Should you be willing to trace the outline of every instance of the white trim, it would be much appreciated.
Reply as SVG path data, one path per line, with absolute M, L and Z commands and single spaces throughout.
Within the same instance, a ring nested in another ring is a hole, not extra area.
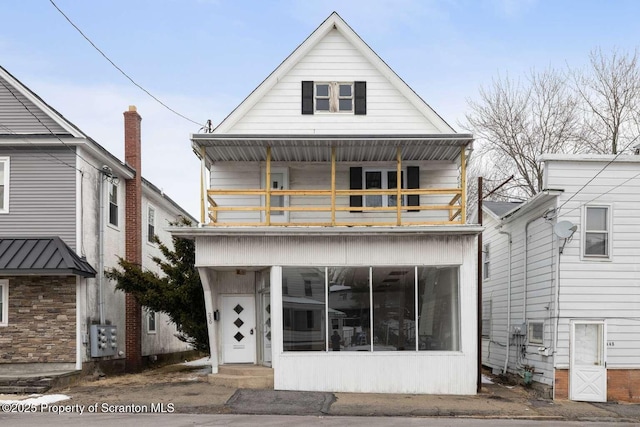
M 483 278 L 482 276 L 483 281 L 491 279 L 491 242 L 483 243 L 482 252 L 482 268 Z
M 83 323 L 82 320 L 83 316 L 80 311 L 81 307 L 80 301 L 86 301 L 82 299 L 83 284 L 86 284 L 87 279 L 76 276 L 76 301 L 75 305 L 76 319 L 76 353 L 75 370 L 82 370 L 83 341 L 82 328 Z
M 9 281 L 6 279 L 0 279 L 0 296 L 2 304 L 2 308 L 0 314 L 1 314 L 0 321 L 0 327 L 8 326 L 9 289 Z
M 149 234 L 150 216 L 150 211 L 153 211 L 153 220 L 154 234 L 158 235 L 157 234 L 156 221 L 157 214 L 157 210 L 155 206 L 147 202 L 146 217 L 146 228 L 145 233 L 146 239 L 146 243 L 155 247 L 155 243 L 151 240 L 151 236 Z
M 613 208 L 612 204 L 587 204 L 582 207 L 581 218 L 583 226 L 581 227 L 580 256 L 581 261 L 609 262 L 613 260 L 612 248 L 613 232 L 612 228 L 613 222 Z M 590 208 L 603 208 L 607 209 L 607 230 L 594 230 L 589 232 L 600 233 L 607 233 L 607 248 L 606 246 L 607 254 L 605 255 L 600 255 L 586 254 L 586 245 L 587 223 L 587 210 Z
M 158 317 L 156 312 L 149 309 L 148 309 L 146 310 L 145 311 L 146 327 L 146 331 L 148 335 L 153 335 L 157 334 L 158 330 Z M 151 316 L 153 316 L 153 329 L 151 329 Z
M 10 181 L 10 157 L 6 156 L 7 157 L 0 157 L 0 163 L 4 163 L 4 172 L 3 170 L 4 182 L 2 183 L 4 186 L 4 196 L 2 202 L 2 206 L 0 206 L 0 213 L 9 213 L 9 203 Z

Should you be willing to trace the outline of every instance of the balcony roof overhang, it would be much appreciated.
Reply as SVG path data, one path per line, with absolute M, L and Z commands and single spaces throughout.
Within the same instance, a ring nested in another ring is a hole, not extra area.
M 469 134 L 353 135 L 240 135 L 192 134 L 191 139 L 194 150 L 198 156 L 204 148 L 206 162 L 233 161 L 266 161 L 267 146 L 271 148 L 271 160 L 275 162 L 331 162 L 331 147 L 336 147 L 336 160 L 340 162 L 385 161 L 395 161 L 397 157 L 397 148 L 402 147 L 402 159 L 412 161 L 431 160 L 454 161 L 459 157 L 461 149 L 472 143 L 473 137 Z

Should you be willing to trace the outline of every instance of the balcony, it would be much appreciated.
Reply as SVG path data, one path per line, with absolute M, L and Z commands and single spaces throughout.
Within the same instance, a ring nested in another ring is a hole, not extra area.
M 365 137 L 357 136 L 296 136 L 266 137 L 201 134 L 192 136 L 193 145 L 202 162 L 201 195 L 201 221 L 203 225 L 215 227 L 315 226 L 328 227 L 351 226 L 411 226 L 464 224 L 466 220 L 466 151 L 472 140 L 470 135 L 388 136 Z M 262 183 L 258 188 L 242 187 L 207 188 L 206 172 L 210 170 L 215 184 L 216 165 L 228 163 L 248 171 L 255 170 Z M 389 178 L 386 188 L 349 188 L 345 171 L 355 165 L 369 167 L 385 164 Z M 447 171 L 448 181 L 441 187 L 426 179 L 420 179 L 420 185 L 407 189 L 405 162 L 412 164 L 437 165 Z M 283 166 L 296 165 L 292 169 L 305 172 L 313 170 L 313 183 L 293 177 L 296 185 L 272 188 L 274 173 L 274 165 Z M 450 175 L 453 169 L 457 175 L 452 182 Z

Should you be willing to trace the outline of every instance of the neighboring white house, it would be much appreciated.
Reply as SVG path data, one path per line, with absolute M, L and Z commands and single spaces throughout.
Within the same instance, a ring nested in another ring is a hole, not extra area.
M 165 315 L 148 315 L 136 307 L 126 315 L 124 293 L 114 290 L 114 285 L 101 274 L 105 269 L 117 266 L 118 257 L 134 259 L 147 269 L 158 270 L 150 258 L 161 255 L 156 245 L 149 242 L 148 233 L 156 233 L 162 241 L 171 244 L 171 235 L 166 231 L 170 221 L 189 214 L 152 184 L 140 177 L 140 117 L 133 106 L 125 114 L 125 129 L 127 162 L 123 163 L 67 120 L 8 72 L 0 66 L 0 355 L 0 373 L 6 368 L 16 372 L 16 364 L 31 370 L 37 364 L 46 364 L 45 370 L 79 370 L 94 361 L 118 369 L 124 367 L 125 355 L 138 366 L 143 356 L 160 355 L 190 350 L 187 345 L 175 337 L 176 328 Z M 126 195 L 128 186 L 133 188 L 131 200 Z M 100 344 L 101 334 L 108 340 Z M 153 328 L 147 328 L 151 317 Z
M 196 261 L 205 289 L 213 373 L 221 365 L 244 363 L 273 366 L 275 389 L 361 392 L 475 394 L 477 385 L 476 292 L 475 239 L 481 227 L 466 224 L 465 166 L 472 135 L 457 133 L 400 79 L 336 13 L 332 14 L 211 133 L 191 135 L 192 146 L 202 161 L 202 227 L 171 230 L 175 235 L 196 238 Z
M 511 372 L 549 387 L 555 398 L 591 401 L 640 401 L 640 196 L 640 156 L 584 155 L 544 155 L 544 190 L 523 204 L 484 202 L 485 215 L 483 239 L 483 363 L 497 372 Z

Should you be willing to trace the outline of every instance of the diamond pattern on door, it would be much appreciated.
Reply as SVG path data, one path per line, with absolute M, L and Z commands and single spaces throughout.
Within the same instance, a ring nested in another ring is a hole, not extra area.
M 234 337 L 239 343 L 244 337 L 244 335 L 243 335 L 239 332 L 234 335 Z
M 244 323 L 240 318 L 239 318 L 235 320 L 234 323 L 239 329 Z
M 237 304 L 234 308 L 233 310 L 238 314 L 239 314 L 245 309 L 239 304 Z

